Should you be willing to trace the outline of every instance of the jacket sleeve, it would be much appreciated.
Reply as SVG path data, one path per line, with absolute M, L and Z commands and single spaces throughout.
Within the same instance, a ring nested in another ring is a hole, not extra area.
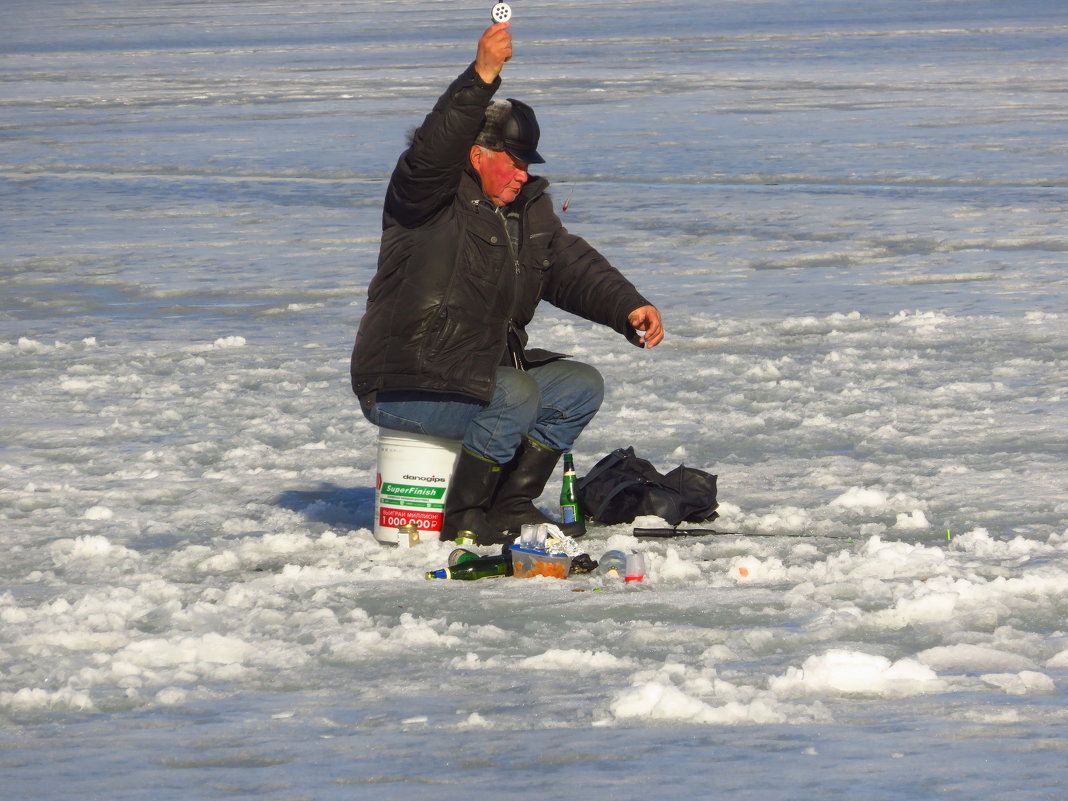
M 456 192 L 468 160 L 469 149 L 478 134 L 485 111 L 500 83 L 499 77 L 491 84 L 486 84 L 478 75 L 472 63 L 447 89 L 413 135 L 411 145 L 401 156 L 390 180 L 384 208 L 385 219 L 409 228 L 421 225 L 448 204 Z
M 640 336 L 628 323 L 628 315 L 637 308 L 651 304 L 624 275 L 609 263 L 607 259 L 581 237 L 571 234 L 557 220 L 557 228 L 552 240 L 550 258 L 552 263 L 548 282 L 543 296 L 545 300 L 564 310 L 616 330 L 634 344 L 641 347 Z

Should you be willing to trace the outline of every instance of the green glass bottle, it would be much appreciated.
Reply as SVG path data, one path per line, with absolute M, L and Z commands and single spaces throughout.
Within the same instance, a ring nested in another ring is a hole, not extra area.
M 583 518 L 583 513 L 577 492 L 576 477 L 572 454 L 568 452 L 563 455 L 563 476 L 560 495 L 561 523 L 566 524 L 580 522 Z
M 429 579 L 475 580 L 500 576 L 507 576 L 512 574 L 512 567 L 510 557 L 505 553 L 498 555 L 465 558 L 445 568 L 426 572 L 424 578 Z
M 448 558 L 448 566 L 452 567 L 460 562 L 476 558 L 481 558 L 479 553 L 463 547 L 459 547 L 451 551 Z

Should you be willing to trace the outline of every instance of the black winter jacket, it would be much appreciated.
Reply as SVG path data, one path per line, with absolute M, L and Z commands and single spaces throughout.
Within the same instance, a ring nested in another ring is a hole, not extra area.
M 352 389 L 364 399 L 381 390 L 417 390 L 460 394 L 487 402 L 492 397 L 497 367 L 506 361 L 510 340 L 521 368 L 560 357 L 544 351 L 526 351 L 526 328 L 542 298 L 564 310 L 611 327 L 638 345 L 638 337 L 627 322 L 628 313 L 649 302 L 599 253 L 579 237 L 568 233 L 552 209 L 545 179 L 532 176 L 512 205 L 500 210 L 484 196 L 477 173 L 469 165 L 469 150 L 479 131 L 483 114 L 501 80 L 487 86 L 471 66 L 450 85 L 413 137 L 411 147 L 400 156 L 386 194 L 378 269 L 368 289 L 367 307 L 359 326 L 351 364 Z M 519 247 L 517 253 L 508 235 L 504 214 L 519 214 Z

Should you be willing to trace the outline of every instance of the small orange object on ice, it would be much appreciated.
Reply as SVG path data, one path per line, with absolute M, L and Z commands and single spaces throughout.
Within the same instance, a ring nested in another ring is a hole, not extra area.
M 742 578 L 748 577 L 749 573 L 748 569 L 741 565 L 738 569 L 738 573 Z

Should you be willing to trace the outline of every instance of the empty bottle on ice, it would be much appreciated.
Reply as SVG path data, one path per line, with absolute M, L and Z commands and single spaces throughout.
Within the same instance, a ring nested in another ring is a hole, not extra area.
M 475 580 L 485 578 L 512 575 L 512 568 L 511 561 L 506 552 L 498 555 L 465 558 L 445 568 L 426 572 L 424 578 L 429 579 Z

